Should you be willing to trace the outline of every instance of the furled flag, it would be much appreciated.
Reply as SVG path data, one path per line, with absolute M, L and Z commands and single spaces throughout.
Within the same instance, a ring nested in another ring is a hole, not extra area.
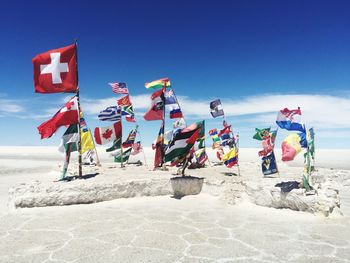
M 74 96 L 70 101 L 66 103 L 64 107 L 59 110 L 51 119 L 43 123 L 39 126 L 38 125 L 38 130 L 41 135 L 41 139 L 48 138 L 52 136 L 56 131 L 59 127 L 67 125 L 76 124 L 79 122 L 78 111 L 78 107 L 77 98 Z
M 314 129 L 312 128 L 311 127 L 307 133 L 307 137 L 306 135 L 307 140 L 308 148 L 310 152 L 312 159 L 314 159 L 315 151 L 314 137 L 315 137 Z
M 210 108 L 212 117 L 217 118 L 215 117 L 222 116 L 224 115 L 224 111 L 223 111 L 220 99 L 217 99 L 217 100 L 210 102 Z
M 171 105 L 169 108 L 170 111 L 169 114 L 170 119 L 179 118 L 183 118 L 183 115 L 181 110 L 178 104 L 173 104 L 175 105 Z
M 59 151 L 65 153 L 65 160 L 62 171 L 61 176 L 61 178 L 64 178 L 67 172 L 70 159 L 71 152 L 79 150 L 78 149 L 78 145 L 77 145 L 79 140 L 78 125 L 76 124 L 71 124 L 67 129 L 65 133 L 63 134 L 59 148 Z
M 230 168 L 237 164 L 238 162 L 238 153 L 236 147 L 234 147 L 222 157 L 222 161 L 223 160 L 226 167 Z
M 112 122 L 120 121 L 121 119 L 121 107 L 119 106 L 109 106 L 111 107 L 107 107 L 106 109 L 101 111 L 98 115 L 99 120 L 102 121 L 114 121 Z
M 92 136 L 90 129 L 81 129 L 81 154 L 83 154 L 89 150 L 94 150 L 95 148 Z
M 268 132 L 268 135 L 264 135 L 265 140 L 262 140 L 262 144 L 263 150 L 259 151 L 258 154 L 260 156 L 266 156 L 271 153 L 274 149 L 274 145 L 276 136 L 277 134 L 277 130 L 276 130 Z
M 253 137 L 253 139 L 260 140 L 260 141 L 265 139 L 269 137 L 270 136 L 270 132 L 269 134 L 271 128 L 265 128 L 261 129 L 255 128 L 256 133 L 255 134 Z
M 222 159 L 225 153 L 224 154 L 223 146 L 222 148 L 219 144 L 219 147 L 216 153 L 217 159 L 220 161 L 222 161 Z
M 130 131 L 130 132 L 126 140 L 122 143 L 122 147 L 125 148 L 133 147 L 132 146 L 135 140 L 137 133 L 138 126 L 136 126 L 136 128 Z
M 289 134 L 282 143 L 282 161 L 290 161 L 294 159 L 297 154 L 301 151 L 301 147 L 300 143 L 301 139 L 299 135 L 300 134 L 294 133 L 290 134 Z
M 171 89 L 165 93 L 165 105 L 173 104 L 177 104 L 177 100 L 175 95 L 173 89 Z
M 132 148 L 129 148 L 129 149 L 122 153 L 121 150 L 117 151 L 117 152 L 112 154 L 114 157 L 114 162 L 119 162 L 117 163 L 123 162 L 123 163 L 128 161 L 129 158 L 131 153 Z
M 163 90 L 159 90 L 155 92 L 154 92 L 151 97 L 151 107 L 144 115 L 144 119 L 148 121 L 159 120 L 163 120 L 164 116 L 163 117 L 164 110 L 163 112 L 164 104 L 164 95 Z
M 279 127 L 283 129 L 290 130 L 305 132 L 305 127 L 303 123 L 301 121 L 301 111 L 299 106 L 298 109 L 290 110 L 287 108 L 284 109 L 279 111 L 278 113 L 276 122 Z
M 199 123 L 195 123 L 174 134 L 173 138 L 169 144 L 165 152 L 165 162 L 171 161 L 177 157 L 188 154 L 193 146 L 198 137 L 199 132 L 201 127 L 197 124 Z
M 106 149 L 106 152 L 110 152 L 114 151 L 118 149 L 121 149 L 121 137 L 117 138 L 115 141 L 114 139 L 113 145 L 109 148 Z
M 115 93 L 120 94 L 127 94 L 129 93 L 126 83 L 120 82 L 117 82 L 113 83 L 107 83 L 112 87 L 112 91 Z
M 163 89 L 165 84 L 165 86 L 166 88 L 171 87 L 170 80 L 167 78 L 161 78 L 163 79 L 156 80 L 149 83 L 145 83 L 146 90 L 147 89 Z
M 163 162 L 164 152 L 163 144 L 164 136 L 164 128 L 163 124 L 160 128 L 154 147 L 152 144 L 152 149 L 156 149 L 155 150 L 154 167 L 158 167 L 162 166 Z
M 278 173 L 276 161 L 274 153 L 272 152 L 271 154 L 262 158 L 262 171 L 264 175 L 269 175 L 273 174 Z
M 96 143 L 101 145 L 106 144 L 115 140 L 121 137 L 122 128 L 121 127 L 121 123 L 120 121 L 115 123 L 111 126 L 103 127 L 96 127 L 94 131 L 94 135 Z
M 140 151 L 141 153 L 142 147 L 141 142 L 139 141 L 135 143 L 133 143 L 132 148 L 131 156 L 132 155 L 137 155 Z
M 209 135 L 210 135 L 213 141 L 212 149 L 213 147 L 213 149 L 217 148 L 221 146 L 220 141 L 220 137 L 219 139 L 217 129 L 213 129 L 209 131 Z
M 69 46 L 48 51 L 40 54 L 33 58 L 32 60 L 34 68 L 34 84 L 36 93 L 54 93 L 73 92 L 77 92 L 77 78 L 76 45 L 74 44 Z

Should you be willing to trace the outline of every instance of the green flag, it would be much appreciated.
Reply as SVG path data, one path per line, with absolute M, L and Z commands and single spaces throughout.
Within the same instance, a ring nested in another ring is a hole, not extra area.
M 113 143 L 113 144 L 110 148 L 106 149 L 106 152 L 110 152 L 121 148 L 121 138 L 116 139 Z
M 129 148 L 127 151 L 123 152 L 123 153 L 122 155 L 120 150 L 115 156 L 114 161 L 115 162 L 119 162 L 117 163 L 123 162 L 127 162 L 130 156 L 132 148 Z
M 255 128 L 256 133 L 255 134 L 253 137 L 253 139 L 260 140 L 264 140 L 265 138 L 270 136 L 270 129 L 272 128 L 267 128 L 261 129 Z

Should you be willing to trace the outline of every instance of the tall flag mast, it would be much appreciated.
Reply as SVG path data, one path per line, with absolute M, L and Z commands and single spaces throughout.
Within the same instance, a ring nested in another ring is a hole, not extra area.
M 42 138 L 51 137 L 55 130 L 64 125 L 78 124 L 79 130 L 79 139 L 78 143 L 79 157 L 79 176 L 82 175 L 81 147 L 80 124 L 80 107 L 78 81 L 77 50 L 77 42 L 76 39 L 74 44 L 64 47 L 47 51 L 36 56 L 32 60 L 34 68 L 34 84 L 36 93 L 76 93 L 76 100 L 70 100 L 60 111 L 56 113 L 54 117 L 38 127 L 39 132 L 42 134 Z

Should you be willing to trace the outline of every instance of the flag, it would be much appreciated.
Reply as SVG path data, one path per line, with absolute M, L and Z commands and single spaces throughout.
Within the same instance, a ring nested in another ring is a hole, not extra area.
M 274 147 L 275 139 L 277 134 L 277 130 L 276 130 L 269 132 L 268 135 L 264 135 L 265 140 L 262 140 L 262 144 L 263 150 L 259 151 L 258 154 L 260 156 L 266 156 L 270 154 L 273 151 Z
M 202 166 L 208 159 L 208 157 L 206 153 L 205 149 L 201 149 L 197 151 L 196 150 L 195 155 L 197 163 L 201 164 Z
M 299 134 L 295 133 L 291 133 L 293 134 L 289 134 L 282 143 L 282 161 L 290 161 L 294 159 L 297 154 L 301 151 L 301 147 L 300 142 L 301 138 L 300 138 Z
M 298 109 L 290 110 L 287 108 L 284 109 L 279 111 L 278 113 L 276 122 L 279 127 L 283 129 L 290 130 L 305 132 L 305 128 L 301 121 L 301 111 L 299 106 Z
M 307 133 L 306 139 L 307 139 L 308 148 L 310 152 L 312 159 L 314 159 L 315 149 L 314 139 L 315 135 L 314 130 L 313 128 L 310 128 Z
M 54 93 L 73 92 L 77 92 L 77 60 L 76 45 L 74 44 L 69 46 L 48 51 L 40 54 L 33 58 L 32 60 L 34 68 L 34 84 L 36 93 Z
M 121 107 L 119 106 L 109 106 L 111 107 L 107 107 L 106 109 L 101 111 L 99 115 L 98 113 L 98 119 L 101 121 L 114 121 L 112 122 L 120 121 L 121 119 Z
M 173 138 L 169 144 L 165 152 L 165 162 L 171 161 L 175 158 L 189 153 L 190 150 L 193 146 L 198 137 L 198 135 L 200 131 L 200 126 L 198 126 L 195 122 L 194 124 L 178 132 L 173 135 Z
M 170 119 L 179 118 L 183 118 L 183 116 L 180 108 L 178 104 L 176 104 L 169 107 L 170 112 L 169 113 L 169 115 Z
M 117 104 L 120 106 L 127 106 L 132 105 L 129 95 L 125 96 L 117 100 Z
M 136 122 L 134 115 L 126 115 L 125 118 L 125 120 L 129 122 L 134 122 L 132 123 Z
M 144 119 L 148 121 L 159 120 L 163 120 L 164 118 L 163 113 L 164 115 L 163 107 L 164 109 L 164 95 L 163 90 L 159 90 L 155 92 L 154 92 L 151 97 L 151 107 L 144 115 Z
M 219 139 L 217 129 L 213 129 L 209 131 L 209 135 L 210 135 L 213 141 L 213 143 L 212 148 L 214 149 L 220 147 L 221 143 L 220 145 L 220 137 Z
M 65 152 L 67 148 L 69 143 L 72 143 L 77 144 L 79 141 L 78 125 L 77 124 L 74 124 L 70 125 L 62 136 L 60 145 L 58 150 L 63 153 Z M 77 145 L 73 147 L 75 148 L 75 152 L 76 151 L 78 147 Z
M 216 153 L 216 155 L 218 159 L 218 160 L 222 161 L 222 159 L 225 153 L 224 154 L 223 146 L 222 148 L 219 144 L 219 147 Z
M 121 154 L 121 150 L 117 151 L 115 154 L 111 154 L 114 156 L 114 162 L 119 162 L 117 163 L 123 162 L 127 162 L 130 156 L 132 148 L 129 148 L 128 150 L 122 153 Z
M 271 154 L 262 158 L 262 171 L 264 175 L 268 175 L 278 173 L 276 161 L 274 153 L 272 152 Z
M 231 136 L 232 132 L 231 129 L 231 125 L 228 125 L 223 128 L 225 129 L 220 130 L 219 134 L 218 132 L 218 137 L 220 137 L 221 141 L 221 145 L 224 146 L 231 145 L 234 143 L 234 139 Z
M 132 150 L 131 155 L 136 155 L 142 150 L 142 146 L 140 141 L 137 142 L 132 144 Z
M 81 131 L 81 154 L 83 154 L 89 150 L 94 150 L 95 148 L 92 136 L 90 129 L 85 129 L 85 132 L 82 128 Z
M 118 149 L 121 149 L 121 137 L 117 138 L 116 140 L 114 140 L 113 144 L 110 148 L 106 149 L 106 152 L 111 152 Z
M 39 126 L 37 128 L 39 132 L 41 135 L 41 139 L 48 138 L 52 136 L 56 131 L 59 127 L 66 125 L 76 124 L 79 122 L 78 111 L 78 107 L 77 98 L 74 96 L 70 101 L 66 103 L 64 107 L 59 110 L 51 119 L 43 123 Z
M 121 106 L 121 113 L 122 115 L 127 117 L 127 116 L 129 117 L 134 116 L 134 113 L 132 104 L 129 105 Z
M 210 108 L 212 117 L 217 118 L 215 117 L 222 116 L 224 115 L 224 111 L 223 111 L 220 99 L 217 99 L 217 100 L 210 102 Z
M 186 126 L 186 124 L 184 118 L 181 118 L 177 120 L 173 123 L 173 128 L 176 129 L 180 128 L 181 129 L 185 128 Z
M 261 129 L 255 128 L 256 133 L 255 134 L 253 137 L 253 139 L 260 140 L 260 141 L 266 139 L 270 135 L 269 133 L 271 128 L 265 128 Z
M 177 100 L 175 95 L 173 91 L 173 89 L 171 89 L 165 93 L 165 105 L 173 104 L 177 104 Z
M 78 149 L 79 136 L 78 129 L 78 124 L 74 124 L 69 126 L 63 135 L 61 141 L 59 148 L 59 151 L 65 153 L 65 159 L 61 175 L 61 178 L 64 178 L 67 172 L 70 160 L 70 158 L 71 152 L 79 150 Z
M 112 87 L 112 91 L 115 93 L 120 94 L 127 94 L 129 93 L 126 83 L 120 82 L 117 82 L 113 83 L 107 83 Z
M 146 90 L 147 89 L 162 89 L 164 88 L 164 84 L 165 84 L 166 88 L 171 87 L 170 80 L 167 78 L 161 78 L 163 79 L 156 80 L 149 83 L 145 83 Z
M 137 130 L 138 126 L 135 126 L 137 127 L 133 130 L 131 130 L 126 140 L 122 143 L 122 147 L 125 148 L 131 147 L 133 144 L 135 140 L 137 134 Z
M 238 162 L 238 153 L 236 147 L 234 147 L 222 157 L 222 161 L 223 160 L 226 167 L 230 168 L 237 164 Z
M 121 123 L 120 121 L 115 123 L 111 126 L 103 127 L 96 127 L 94 131 L 94 135 L 96 143 L 101 145 L 106 144 L 115 140 L 121 137 L 122 128 L 121 127 Z

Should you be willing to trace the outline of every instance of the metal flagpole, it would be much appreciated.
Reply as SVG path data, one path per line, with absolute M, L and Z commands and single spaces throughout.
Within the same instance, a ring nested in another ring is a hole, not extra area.
M 80 89 L 78 85 L 78 79 L 79 81 L 78 74 L 78 54 L 77 43 L 77 39 L 75 39 L 75 43 L 76 59 L 76 76 L 77 90 L 76 97 L 77 95 L 78 111 L 78 132 L 79 136 L 78 147 L 78 161 L 79 165 L 78 172 L 79 177 L 83 176 L 82 175 L 82 163 L 81 144 L 81 135 L 80 128 L 81 130 L 80 117 L 80 98 L 79 93 Z
M 123 134 L 122 131 L 122 117 L 120 121 L 121 123 L 121 168 L 123 168 L 123 146 L 122 143 L 123 145 L 122 134 Z

